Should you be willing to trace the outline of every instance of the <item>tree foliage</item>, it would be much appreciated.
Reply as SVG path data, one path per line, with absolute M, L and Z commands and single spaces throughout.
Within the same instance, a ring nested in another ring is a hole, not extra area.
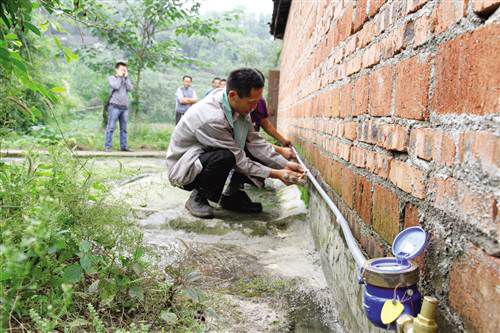
M 189 37 L 198 36 L 205 38 L 211 38 L 218 30 L 219 19 L 203 19 L 198 15 L 199 3 L 195 1 L 186 3 L 176 0 L 152 0 L 132 1 L 122 0 L 112 7 L 96 0 L 91 0 L 86 5 L 98 10 L 96 17 L 99 24 L 92 26 L 92 32 L 102 40 L 110 47 L 118 51 L 127 61 L 130 67 L 134 69 L 134 82 L 135 86 L 133 107 L 137 115 L 140 108 L 141 85 L 144 69 L 154 69 L 161 64 L 177 64 L 184 63 L 193 60 L 185 56 L 175 36 L 182 35 Z

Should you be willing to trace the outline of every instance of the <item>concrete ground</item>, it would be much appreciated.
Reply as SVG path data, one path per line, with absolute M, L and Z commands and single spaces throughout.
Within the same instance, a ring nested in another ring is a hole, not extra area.
M 109 198 L 130 205 L 144 232 L 144 240 L 160 253 L 161 265 L 183 265 L 198 270 L 203 276 L 199 287 L 206 293 L 214 315 L 208 317 L 207 325 L 210 332 L 344 332 L 338 323 L 331 295 L 323 275 L 318 255 L 315 250 L 307 219 L 307 210 L 300 198 L 300 191 L 297 186 L 284 187 L 280 182 L 268 182 L 265 189 L 246 189 L 253 200 L 262 202 L 265 210 L 259 214 L 236 214 L 217 208 L 215 219 L 205 220 L 192 217 L 183 206 L 190 193 L 172 186 L 168 182 L 163 160 L 151 159 L 102 159 L 93 161 L 93 166 L 100 169 L 117 168 L 118 161 L 122 169 L 141 168 L 139 173 L 116 182 Z

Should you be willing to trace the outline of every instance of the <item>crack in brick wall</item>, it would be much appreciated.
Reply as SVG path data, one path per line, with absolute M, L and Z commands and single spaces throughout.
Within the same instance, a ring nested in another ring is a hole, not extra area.
M 300 145 L 307 160 L 319 173 L 325 185 L 342 200 L 344 213 L 356 237 L 369 256 L 390 255 L 389 245 L 396 234 L 406 226 L 421 225 L 430 234 L 431 240 L 425 255 L 418 259 L 423 273 L 420 284 L 426 293 L 437 296 L 440 302 L 440 324 L 448 331 L 470 330 L 489 333 L 500 326 L 499 283 L 500 248 L 498 240 L 500 221 L 498 214 L 500 195 L 500 57 L 500 0 L 410 0 L 406 1 L 386 0 L 293 1 L 288 19 L 281 56 L 278 127 Z M 467 288 L 477 292 L 463 292 Z

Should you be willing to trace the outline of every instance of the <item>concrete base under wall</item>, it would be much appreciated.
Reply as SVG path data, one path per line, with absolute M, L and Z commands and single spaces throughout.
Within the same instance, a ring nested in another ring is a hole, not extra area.
M 312 188 L 310 189 L 309 214 L 309 219 L 316 248 L 320 254 L 323 271 L 329 287 L 333 293 L 339 315 L 346 332 L 359 333 L 386 332 L 377 328 L 369 322 L 364 313 L 362 305 L 363 290 L 363 286 L 358 283 L 358 270 L 344 239 L 341 228 L 337 223 L 334 215 L 318 193 Z

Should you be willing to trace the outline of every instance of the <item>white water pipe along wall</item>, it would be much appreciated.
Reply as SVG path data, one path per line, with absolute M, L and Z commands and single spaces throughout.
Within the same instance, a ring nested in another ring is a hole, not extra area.
M 347 223 L 341 212 L 343 204 L 332 191 L 328 191 L 332 197 L 323 189 L 318 181 L 304 164 L 297 151 L 294 149 L 299 161 L 306 169 L 307 176 L 313 186 L 310 186 L 309 221 L 315 245 L 320 255 L 323 272 L 329 288 L 334 296 L 335 303 L 342 326 L 349 332 L 381 333 L 385 332 L 370 323 L 365 314 L 362 306 L 363 286 L 358 283 L 359 270 L 364 264 L 366 260 L 351 232 Z

